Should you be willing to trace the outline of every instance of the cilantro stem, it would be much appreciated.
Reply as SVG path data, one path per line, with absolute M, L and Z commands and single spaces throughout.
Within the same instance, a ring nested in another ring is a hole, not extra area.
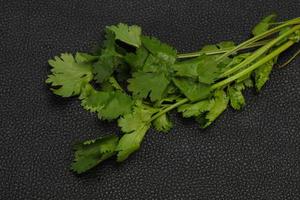
M 299 55 L 300 55 L 300 50 L 298 50 L 291 58 L 281 65 L 280 64 L 279 68 L 282 68 L 286 66 L 290 63 Z
M 284 22 L 277 22 L 269 23 L 269 25 L 278 25 L 286 23 L 286 21 L 282 21 Z
M 150 120 L 149 120 L 150 122 L 154 120 L 164 114 L 177 107 L 189 101 L 189 99 L 187 98 L 185 98 L 167 107 L 161 111 L 152 116 Z
M 265 44 L 264 42 L 267 42 L 267 40 L 265 41 L 260 41 L 262 42 L 260 46 L 260 43 L 256 41 L 258 41 L 271 35 L 275 33 L 280 31 L 283 28 L 287 26 L 293 25 L 300 24 L 300 17 L 287 21 L 283 23 L 278 23 L 279 25 L 267 31 L 248 40 L 240 44 L 234 48 L 231 48 L 225 51 L 226 50 L 215 51 L 209 52 L 205 52 L 203 53 L 207 53 L 207 55 L 211 55 L 225 53 L 219 58 L 217 59 L 221 60 L 225 57 L 230 55 L 240 50 L 261 46 Z M 199 52 L 186 53 L 182 54 L 178 54 L 177 58 L 190 58 L 200 56 L 203 52 L 197 51 Z
M 267 31 L 252 38 L 242 43 L 231 50 L 232 51 L 227 52 L 218 58 L 218 60 L 221 60 L 226 57 L 234 53 L 243 47 L 253 43 L 271 35 L 275 33 L 280 31 L 283 28 L 287 26 L 293 25 L 300 24 L 300 19 L 299 17 L 288 21 L 285 23 L 275 27 Z
M 247 74 L 264 64 L 271 60 L 293 45 L 295 42 L 296 41 L 289 40 L 289 41 L 285 43 L 275 50 L 254 64 L 242 71 L 226 79 L 215 84 L 211 86 L 211 89 L 216 89 L 228 84 L 243 76 Z
M 232 68 L 223 73 L 220 77 L 220 78 L 225 77 L 239 70 L 248 65 L 254 61 L 265 53 L 271 48 L 283 39 L 290 35 L 296 31 L 300 29 L 300 25 L 296 25 L 298 26 L 295 26 L 283 34 L 272 40 L 268 43 L 257 50 L 250 56 L 244 60 L 244 61 Z
M 181 59 L 184 58 L 190 58 L 197 57 L 203 54 L 203 53 L 207 55 L 213 55 L 225 53 L 232 50 L 234 48 L 225 48 L 221 50 L 207 51 L 200 51 L 189 53 L 179 54 L 178 53 L 177 58 Z M 238 50 L 244 50 L 253 48 L 262 46 L 268 43 L 271 40 L 262 40 L 264 41 L 259 41 L 255 43 L 249 45 L 241 48 Z

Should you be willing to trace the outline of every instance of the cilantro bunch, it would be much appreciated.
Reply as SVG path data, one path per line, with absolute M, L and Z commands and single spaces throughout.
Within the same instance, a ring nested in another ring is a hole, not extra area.
M 121 130 L 121 134 L 108 135 L 100 138 L 79 143 L 75 147 L 75 159 L 70 169 L 78 173 L 82 173 L 94 167 L 103 161 L 111 157 L 116 157 L 117 162 L 121 162 L 128 158 L 132 153 L 139 149 L 145 135 L 152 126 L 158 131 L 167 132 L 173 127 L 168 115 L 169 111 L 176 109 L 186 118 L 193 117 L 201 128 L 206 128 L 230 105 L 233 109 L 240 110 L 245 104 L 245 99 L 242 92 L 247 88 L 255 87 L 257 91 L 261 90 L 268 79 L 274 65 L 277 61 L 279 55 L 300 40 L 300 17 L 283 22 L 275 22 L 276 15 L 270 15 L 262 20 L 252 31 L 253 37 L 238 45 L 231 41 L 225 41 L 217 44 L 205 46 L 197 52 L 184 54 L 178 54 L 176 49 L 164 43 L 153 37 L 143 35 L 140 27 L 134 25 L 130 26 L 121 23 L 117 25 L 107 26 L 105 30 L 105 39 L 101 50 L 91 53 L 78 52 L 74 55 L 68 53 L 64 53 L 50 60 L 51 72 L 46 81 L 51 85 L 51 90 L 57 95 L 64 97 L 78 96 L 84 109 L 96 113 L 100 120 L 116 120 Z

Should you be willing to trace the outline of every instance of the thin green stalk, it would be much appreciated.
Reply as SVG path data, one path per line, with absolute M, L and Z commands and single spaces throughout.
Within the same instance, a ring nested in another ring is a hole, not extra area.
M 164 114 L 173 109 L 189 101 L 189 99 L 185 98 L 169 106 L 161 111 L 157 113 L 153 116 L 151 118 L 149 121 L 152 121 Z
M 269 25 L 278 25 L 286 23 L 286 21 L 282 21 L 284 22 L 277 22 L 269 23 Z
M 221 53 L 226 53 L 219 58 L 221 61 L 223 58 L 228 56 L 238 51 L 247 48 L 249 45 L 249 48 L 251 48 L 250 45 L 254 43 L 275 33 L 279 32 L 282 28 L 292 25 L 300 24 L 300 17 L 289 20 L 283 23 L 279 23 L 280 25 L 273 28 L 267 31 L 248 40 L 240 44 L 234 48 L 231 48 L 229 51 L 225 52 L 220 52 Z M 198 56 L 202 54 L 199 52 L 194 52 L 192 53 L 180 54 L 179 53 L 178 58 L 190 58 Z M 219 52 L 214 52 L 211 53 L 214 54 L 219 54 Z
M 293 19 L 288 21 L 285 23 L 275 27 L 265 32 L 250 39 L 244 42 L 237 46 L 233 49 L 231 51 L 227 52 L 218 58 L 220 60 L 221 60 L 226 57 L 234 53 L 243 47 L 253 43 L 269 36 L 275 33 L 280 31 L 283 28 L 292 25 L 300 24 L 300 17 Z
M 231 48 L 225 48 L 221 50 L 207 51 L 200 51 L 189 53 L 179 54 L 178 53 L 177 58 L 181 59 L 184 58 L 190 58 L 197 57 L 203 54 L 210 55 L 215 55 L 225 53 L 232 50 L 233 48 L 233 47 Z M 268 43 L 271 40 L 262 40 L 264 41 L 259 41 L 257 42 L 244 47 L 238 50 L 244 50 L 253 48 L 262 46 Z
M 298 50 L 290 59 L 283 64 L 278 67 L 281 68 L 282 68 L 286 66 L 290 63 L 299 55 L 300 55 L 300 50 Z
M 268 51 L 271 48 L 283 39 L 292 34 L 296 31 L 300 29 L 300 25 L 296 25 L 298 26 L 294 26 L 294 27 L 283 34 L 279 36 L 275 39 L 271 41 L 257 50 L 250 56 L 244 60 L 244 61 L 232 68 L 223 73 L 220 77 L 221 78 L 225 77 L 243 68 L 251 63 Z
M 262 65 L 273 59 L 293 45 L 296 42 L 290 40 L 282 45 L 278 48 L 263 58 L 254 64 L 242 71 L 226 79 L 215 84 L 211 86 L 211 89 L 216 89 L 226 85 L 249 73 Z

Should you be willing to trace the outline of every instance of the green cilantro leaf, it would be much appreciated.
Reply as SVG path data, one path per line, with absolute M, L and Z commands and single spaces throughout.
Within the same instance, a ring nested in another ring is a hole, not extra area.
M 222 72 L 222 68 L 218 67 L 218 63 L 215 58 L 211 57 L 212 56 L 203 55 L 199 61 L 197 70 L 198 76 L 199 81 L 203 83 L 210 84 L 214 82 L 219 76 Z
M 168 132 L 173 126 L 172 122 L 170 120 L 167 115 L 168 114 L 164 114 L 154 120 L 153 123 L 152 123 L 157 131 L 166 132 Z
M 230 101 L 230 105 L 236 110 L 240 110 L 245 104 L 245 99 L 242 93 L 242 92 L 245 88 L 244 84 L 242 83 L 237 83 L 232 86 L 229 86 L 228 89 L 228 96 Z
M 122 136 L 118 144 L 117 149 L 118 152 L 117 157 L 117 161 L 120 162 L 124 161 L 131 154 L 137 150 L 138 150 L 145 135 L 151 124 L 151 116 L 159 110 L 144 105 L 140 102 L 138 101 L 135 106 L 132 113 L 130 113 L 126 115 L 118 120 L 118 124 L 121 128 L 122 132 L 126 133 L 126 134 Z
M 102 82 L 99 89 L 100 91 L 109 92 L 117 90 L 122 91 L 123 91 L 123 89 L 119 84 L 116 79 L 112 76 L 106 81 Z M 90 94 L 89 92 L 88 96 Z M 82 99 L 84 98 L 79 98 Z
M 145 72 L 152 72 L 159 73 L 163 73 L 168 77 L 170 76 L 172 71 L 171 67 L 172 65 L 168 63 L 167 63 L 163 60 L 162 60 L 158 57 L 151 54 L 147 57 L 147 58 L 142 70 Z
M 99 58 L 99 56 L 93 55 L 86 53 L 81 52 L 77 52 L 75 56 L 76 61 L 80 63 L 91 63 L 97 61 Z
M 274 63 L 273 61 L 270 61 L 256 69 L 254 73 L 255 73 L 255 85 L 257 90 L 260 91 L 265 84 L 269 79 L 270 74 L 272 70 Z
M 52 68 L 51 70 L 52 74 L 48 75 L 48 78 L 45 83 L 49 83 L 53 86 L 58 86 L 58 89 L 52 87 L 52 90 L 54 93 L 63 97 L 68 97 L 72 96 L 79 95 L 84 87 L 91 81 L 93 77 L 92 72 L 92 66 L 87 63 L 81 63 L 75 58 L 70 54 L 64 53 L 59 57 L 57 56 L 53 59 L 49 60 L 49 64 Z
M 127 44 L 137 47 L 137 48 L 140 47 L 141 43 L 141 29 L 140 27 L 135 25 L 129 26 L 125 24 L 121 23 L 115 26 L 116 25 L 114 25 L 106 27 L 115 34 L 115 40 L 119 40 Z
M 204 53 L 196 58 L 182 61 L 176 63 L 172 66 L 175 71 L 177 76 L 187 77 L 194 78 L 198 78 L 199 81 L 206 84 L 210 84 L 215 82 L 218 78 L 224 71 L 229 64 L 232 63 L 232 59 L 226 57 L 219 61 L 218 59 L 220 55 L 205 55 L 205 52 L 217 51 L 235 47 L 234 43 L 230 41 L 225 41 L 219 43 L 215 45 L 205 45 L 200 52 Z
M 213 99 L 209 99 L 207 100 L 203 100 L 196 103 L 192 103 L 184 104 L 178 107 L 178 112 L 182 112 L 183 117 L 187 118 L 191 117 L 195 117 L 199 116 L 204 113 L 210 110 L 211 108 L 214 104 L 214 100 Z
M 126 54 L 124 58 L 126 62 L 130 65 L 133 72 L 135 72 L 142 69 L 148 56 L 148 51 L 143 47 L 141 47 L 137 49 L 136 53 L 130 53 Z
M 163 73 L 168 77 L 170 77 L 172 72 L 172 68 L 171 67 L 174 63 L 176 59 L 177 52 L 174 48 L 166 44 L 161 42 L 157 39 L 152 37 L 143 36 L 142 39 L 142 43 L 145 48 L 149 51 L 149 53 L 142 69 L 142 71 L 147 72 Z
M 197 82 L 194 81 L 190 79 L 179 78 L 175 78 L 174 77 L 173 82 L 179 89 L 189 100 L 194 101 L 198 101 L 206 98 L 210 96 L 211 92 L 211 90 L 210 85 L 205 84 Z
M 176 59 L 176 50 L 166 44 L 161 42 L 155 38 L 147 37 L 148 36 L 143 36 L 142 38 L 142 42 L 143 46 L 137 49 L 136 53 L 130 53 L 126 55 L 125 56 L 125 60 L 132 68 L 134 72 L 138 71 L 151 72 L 160 73 L 164 73 L 168 76 L 169 76 L 171 71 L 171 67 L 174 63 Z
M 91 90 L 89 95 L 86 98 L 82 99 L 82 103 L 81 103 L 84 108 L 92 112 L 97 112 L 100 119 L 105 119 L 110 120 L 115 119 L 130 112 L 133 104 L 133 102 L 129 96 L 120 91 L 101 91 Z
M 214 94 L 214 103 L 211 107 L 206 113 L 201 116 L 197 117 L 197 120 L 202 128 L 205 128 L 209 126 L 227 107 L 229 99 L 226 94 L 223 90 L 216 90 Z
M 199 63 L 201 59 L 201 57 L 196 57 L 198 58 L 189 59 L 184 61 L 178 62 L 177 62 L 172 66 L 176 73 L 176 76 L 187 77 L 188 77 L 192 78 L 197 79 L 198 75 L 198 69 Z
M 94 64 L 94 68 L 93 72 L 95 73 L 95 80 L 99 83 L 101 83 L 105 81 L 111 76 L 114 71 L 114 67 L 117 65 L 118 61 L 114 56 L 108 55 L 106 56 L 102 55 L 99 59 L 99 61 Z
M 138 129 L 140 126 L 140 124 L 147 123 L 149 123 L 149 121 L 154 113 L 158 111 L 158 109 L 142 104 L 142 102 L 138 100 L 137 100 L 133 109 L 133 112 L 127 114 L 118 120 L 118 124 L 121 128 L 122 132 L 127 133 L 133 132 L 133 131 Z
M 145 98 L 149 95 L 152 102 L 159 100 L 162 98 L 168 86 L 170 81 L 164 74 L 154 73 L 138 72 L 133 73 L 133 78 L 129 79 L 128 82 L 129 82 L 128 89 L 129 91 L 133 92 L 133 95 L 139 98 Z
M 253 86 L 253 82 L 251 78 L 249 76 L 249 78 L 244 80 L 243 83 L 245 87 L 252 88 Z
M 115 66 L 118 65 L 119 61 L 119 59 L 111 55 L 102 55 L 99 60 L 99 61 L 94 64 L 94 68 L 93 72 L 95 73 L 95 80 L 99 83 L 101 83 L 105 81 L 113 74 Z
M 220 50 L 219 49 L 218 46 L 214 44 L 211 44 L 203 46 L 201 50 L 199 51 L 205 53 L 207 52 L 216 51 Z M 219 55 L 215 55 L 213 56 L 217 56 Z
M 118 154 L 117 155 L 117 161 L 120 162 L 121 162 L 127 159 L 129 155 L 136 151 L 140 148 L 141 143 L 146 133 L 150 127 L 150 124 L 141 124 L 141 126 L 136 130 L 131 133 L 126 134 L 122 136 L 117 147 Z
M 80 174 L 94 167 L 103 161 L 107 159 L 115 154 L 115 150 L 117 146 L 118 142 L 118 138 L 114 135 L 110 135 L 105 137 L 93 140 L 90 140 L 76 144 L 74 147 L 75 153 L 75 157 L 74 161 L 71 166 L 71 170 L 75 171 L 76 173 Z
M 115 39 L 113 34 L 111 31 L 107 30 L 106 32 L 104 45 L 99 58 L 97 62 L 93 64 L 93 72 L 95 75 L 95 80 L 99 83 L 101 83 L 107 80 L 112 74 L 117 66 L 122 62 L 120 58 L 118 53 L 116 52 L 116 48 Z
M 143 36 L 142 38 L 142 42 L 143 46 L 155 56 L 161 60 L 165 61 L 167 63 L 172 64 L 175 62 L 177 54 L 177 51 L 172 47 L 164 43 L 163 43 L 156 38 L 154 37 Z
M 256 36 L 267 31 L 269 28 L 271 23 L 274 23 L 276 19 L 277 15 L 276 14 L 272 14 L 266 17 L 253 28 L 252 33 L 255 37 Z
M 218 42 L 220 43 L 216 44 L 217 46 L 220 50 L 224 50 L 230 48 L 232 48 L 236 46 L 234 42 L 232 41 L 221 41 L 223 42 Z
M 115 75 L 116 81 L 117 79 L 120 83 L 124 84 L 128 82 L 126 81 L 131 77 L 131 73 L 130 73 L 131 71 L 130 66 L 126 64 L 124 60 L 121 61 L 115 70 L 114 77 Z

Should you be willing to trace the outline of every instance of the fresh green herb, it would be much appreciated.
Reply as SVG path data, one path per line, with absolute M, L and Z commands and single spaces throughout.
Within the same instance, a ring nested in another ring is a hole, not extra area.
M 84 62 L 80 62 L 80 60 L 86 61 L 80 55 L 78 52 L 74 58 L 71 54 L 64 53 L 59 57 L 56 56 L 53 60 L 49 60 L 49 64 L 53 67 L 51 71 L 53 73 L 47 77 L 46 83 L 51 83 L 52 86 L 61 86 L 58 88 L 51 88 L 54 93 L 63 97 L 68 97 L 78 95 L 82 93 L 85 86 L 87 84 L 93 79 L 92 72 L 92 64 Z
M 205 128 L 218 118 L 226 109 L 230 105 L 233 109 L 240 110 L 247 104 L 242 92 L 247 88 L 255 87 L 259 92 L 269 79 L 273 67 L 277 62 L 278 56 L 296 43 L 300 42 L 300 17 L 280 23 L 275 21 L 276 15 L 269 15 L 252 29 L 253 37 L 238 45 L 231 41 L 227 41 L 205 46 L 201 50 L 192 53 L 178 54 L 176 49 L 154 38 L 143 35 L 140 27 L 121 24 L 106 27 L 105 34 L 105 39 L 101 50 L 94 53 L 77 53 L 73 55 L 66 53 L 49 60 L 51 73 L 45 83 L 51 84 L 51 90 L 56 94 L 63 97 L 78 96 L 84 109 L 96 113 L 101 120 L 117 120 L 121 133 L 112 134 L 95 140 L 89 140 L 75 145 L 75 158 L 71 168 L 74 172 L 83 173 L 107 159 L 116 156 L 117 162 L 122 162 L 139 149 L 148 130 L 153 126 L 157 131 L 168 132 L 173 125 L 167 113 L 176 109 L 186 118 L 194 117 L 201 127 Z M 300 51 L 299 51 L 283 65 L 286 65 L 294 59 Z
M 261 34 L 265 32 L 269 29 L 270 25 L 275 22 L 277 16 L 275 15 L 277 14 L 273 14 L 271 15 L 270 15 L 266 17 L 259 23 L 253 28 L 252 33 L 255 36 Z
M 118 142 L 118 137 L 114 135 L 110 135 L 105 137 L 94 140 L 90 140 L 80 143 L 79 143 L 74 146 L 75 154 L 75 162 L 71 165 L 71 169 L 78 173 L 81 173 L 94 167 L 103 161 L 114 155 L 116 153 L 116 149 Z

